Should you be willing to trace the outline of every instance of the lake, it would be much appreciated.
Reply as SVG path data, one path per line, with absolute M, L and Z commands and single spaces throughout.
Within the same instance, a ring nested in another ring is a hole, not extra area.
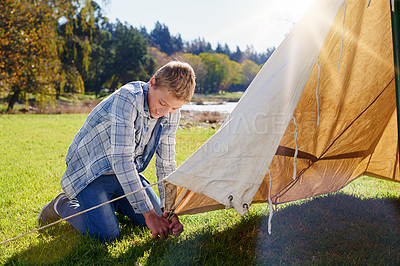
M 198 104 L 194 103 L 184 104 L 180 110 L 183 111 L 189 111 L 208 112 L 230 113 L 231 113 L 234 108 L 236 107 L 237 103 L 237 102 L 216 103 L 210 102 L 205 102 L 202 104 Z

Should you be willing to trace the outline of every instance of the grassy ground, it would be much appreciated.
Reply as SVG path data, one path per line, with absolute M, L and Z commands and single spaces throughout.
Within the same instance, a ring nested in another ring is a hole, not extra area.
M 69 224 L 65 222 L 0 246 L 0 264 L 11 265 L 55 264 L 60 265 L 133 265 L 216 265 L 335 264 L 400 264 L 400 184 L 364 177 L 355 181 L 338 193 L 278 206 L 272 221 L 272 235 L 267 234 L 268 211 L 266 205 L 253 205 L 248 216 L 242 217 L 232 210 L 224 210 L 190 216 L 182 216 L 185 231 L 180 238 L 172 237 L 166 241 L 155 241 L 148 230 L 132 226 L 124 217 L 119 217 L 121 222 L 121 237 L 115 241 L 104 243 L 85 237 L 79 236 Z M 64 160 L 68 146 L 87 115 L 0 115 L 0 242 L 37 228 L 36 220 L 41 207 L 60 191 L 59 182 L 65 167 Z M 177 163 L 181 163 L 216 131 L 212 127 L 192 127 L 178 130 Z M 154 182 L 154 167 L 144 173 L 150 180 Z

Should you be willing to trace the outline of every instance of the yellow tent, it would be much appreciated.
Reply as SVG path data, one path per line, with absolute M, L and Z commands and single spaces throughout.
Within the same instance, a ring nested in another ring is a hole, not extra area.
M 178 214 L 191 214 L 223 208 L 234 208 L 239 214 L 246 214 L 251 203 L 269 201 L 275 204 L 297 200 L 336 191 L 358 177 L 364 175 L 400 182 L 394 67 L 390 0 L 321 0 L 316 2 L 289 34 L 263 67 L 237 105 L 216 134 L 189 158 L 173 173 L 165 179 L 166 195 L 166 208 Z

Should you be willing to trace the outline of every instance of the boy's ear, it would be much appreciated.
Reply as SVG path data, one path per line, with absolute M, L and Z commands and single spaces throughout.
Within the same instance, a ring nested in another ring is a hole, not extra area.
M 153 77 L 152 77 L 149 82 L 149 84 L 153 87 L 154 87 L 156 83 L 156 79 Z

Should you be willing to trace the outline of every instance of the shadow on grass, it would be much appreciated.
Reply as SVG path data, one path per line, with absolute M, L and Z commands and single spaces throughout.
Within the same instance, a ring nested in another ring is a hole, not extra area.
M 122 238 L 110 243 L 103 243 L 87 237 L 80 237 L 68 224 L 63 224 L 51 231 L 45 232 L 46 240 L 28 248 L 8 260 L 6 264 L 35 264 L 39 253 L 42 260 L 38 263 L 49 263 L 61 265 L 81 264 L 108 265 L 112 264 L 129 265 L 139 262 L 143 265 L 242 265 L 259 264 L 263 265 L 286 264 L 391 264 L 400 263 L 400 198 L 376 199 L 363 199 L 343 194 L 335 194 L 296 204 L 288 205 L 275 212 L 272 222 L 272 234 L 268 235 L 267 223 L 268 216 L 252 214 L 245 217 L 233 227 L 223 231 L 204 225 L 201 231 L 186 233 L 182 238 L 172 238 L 165 241 L 153 241 L 148 233 L 122 220 Z M 111 251 L 113 245 L 126 247 L 124 249 Z M 144 237 L 141 241 L 134 241 L 135 237 Z M 50 234 L 53 238 L 48 240 Z
M 323 197 L 319 197 L 300 205 L 292 205 L 286 208 L 279 210 L 273 218 L 271 236 L 267 232 L 267 217 L 263 217 L 260 221 L 256 252 L 257 264 L 293 263 L 298 264 L 384 264 L 395 264 L 400 262 L 400 198 L 372 199 L 363 199 L 339 193 Z

